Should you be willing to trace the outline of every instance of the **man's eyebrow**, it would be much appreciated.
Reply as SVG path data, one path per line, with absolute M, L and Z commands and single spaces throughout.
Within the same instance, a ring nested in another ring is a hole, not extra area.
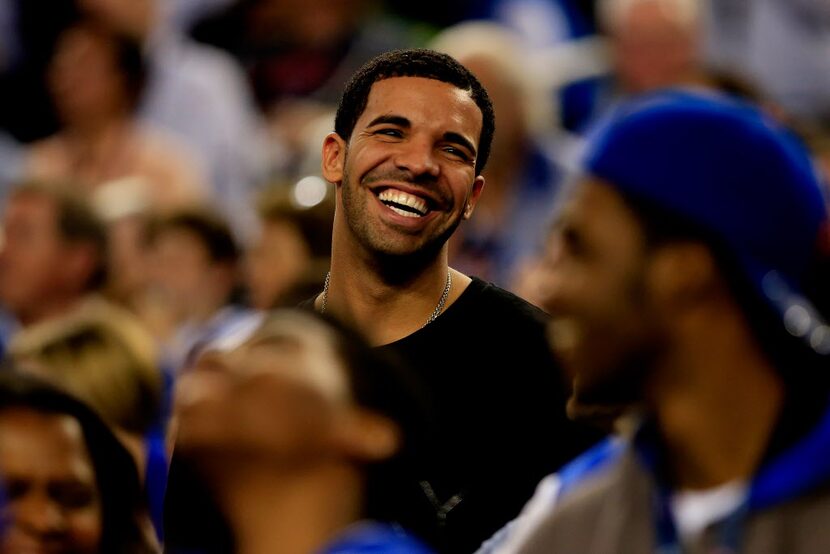
M 381 115 L 370 121 L 367 127 L 371 127 L 382 124 L 390 124 L 399 126 L 405 128 L 411 128 L 411 122 L 405 117 L 397 115 L 386 114 Z M 455 132 L 446 132 L 443 136 L 444 140 L 450 142 L 458 144 L 469 150 L 474 158 L 478 152 L 475 147 L 470 141 L 460 134 Z
M 475 157 L 477 153 L 475 146 L 467 139 L 463 136 L 457 133 L 453 132 L 447 132 L 443 134 L 444 140 L 455 143 L 459 144 L 469 150 L 473 157 Z
M 372 120 L 366 127 L 370 127 L 381 124 L 390 124 L 397 125 L 403 127 L 409 128 L 411 126 L 411 122 L 406 118 L 402 116 L 393 115 L 385 114 L 386 115 L 381 115 Z

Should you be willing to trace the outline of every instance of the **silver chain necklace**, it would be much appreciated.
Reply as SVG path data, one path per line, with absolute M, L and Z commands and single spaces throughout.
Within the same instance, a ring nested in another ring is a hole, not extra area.
M 425 327 L 437 319 L 438 316 L 442 313 L 451 288 L 452 282 L 451 270 L 448 269 L 446 283 L 438 303 L 433 311 L 421 328 Z M 325 313 L 327 308 L 328 295 L 330 283 L 330 270 L 325 278 L 321 304 L 320 313 Z

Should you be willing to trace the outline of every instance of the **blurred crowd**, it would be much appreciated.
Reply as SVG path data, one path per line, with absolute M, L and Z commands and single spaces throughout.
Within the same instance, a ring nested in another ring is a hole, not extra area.
M 306 373 L 325 393 L 294 413 L 292 400 L 241 385 L 222 403 L 251 405 L 251 413 L 182 411 L 194 423 L 179 438 L 182 448 L 207 460 L 199 469 L 230 504 L 247 485 L 244 475 L 262 470 L 253 460 L 223 459 L 223 448 L 277 448 L 263 435 L 232 436 L 239 429 L 273 430 L 281 448 L 298 434 L 340 433 L 337 447 L 358 462 L 384 460 L 395 447 L 385 420 L 415 417 L 417 402 L 361 365 L 371 354 L 341 346 L 351 335 L 323 317 L 271 310 L 296 306 L 323 291 L 329 266 L 336 191 L 321 173 L 321 143 L 332 127 L 339 97 L 352 74 L 372 57 L 397 48 L 425 47 L 449 54 L 474 73 L 489 92 L 497 117 L 484 191 L 473 218 L 463 223 L 449 241 L 449 266 L 500 286 L 544 310 L 550 310 L 550 229 L 564 190 L 575 174 L 592 130 L 620 105 L 642 94 L 672 88 L 733 96 L 751 103 L 802 137 L 818 170 L 830 179 L 830 4 L 820 0 L 449 0 L 442 4 L 381 0 L 0 0 L 0 348 L 8 364 L 29 376 L 0 383 L 0 470 L 20 472 L 44 458 L 78 471 L 61 498 L 74 512 L 72 537 L 80 552 L 153 552 L 164 542 L 163 505 L 172 445 L 180 417 L 173 417 L 173 393 L 180 384 L 185 398 L 213 385 L 193 376 L 195 364 L 221 373 L 231 367 L 253 372 L 266 363 L 324 368 Z M 356 379 L 376 380 L 400 396 L 384 400 L 354 386 Z M 362 435 L 348 426 L 350 413 L 373 413 L 373 434 Z M 42 506 L 17 510 L 28 526 L 49 525 Z M 11 480 L 0 488 L 10 505 L 25 497 Z M 13 534 L 2 552 L 24 552 L 26 541 Z M 331 479 L 330 484 L 359 492 L 362 480 Z M 237 504 L 229 518 L 241 523 L 255 516 Z M 328 443 L 301 446 L 308 449 L 336 448 Z M 269 499 L 280 502 L 275 481 Z M 421 552 L 414 542 L 400 552 Z M 130 462 L 139 472 L 133 483 Z

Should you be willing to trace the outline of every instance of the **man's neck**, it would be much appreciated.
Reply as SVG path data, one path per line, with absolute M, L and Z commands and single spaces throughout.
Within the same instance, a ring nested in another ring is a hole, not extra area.
M 667 453 L 668 470 L 675 489 L 698 489 L 711 488 L 731 481 L 748 479 L 756 470 L 762 459 L 781 412 L 784 399 L 784 390 L 774 368 L 761 352 L 742 319 L 727 316 L 714 323 L 701 320 L 693 324 L 696 328 L 695 340 L 687 340 L 677 347 L 652 381 L 648 394 Z
M 395 272 L 393 276 L 383 273 L 377 264 L 359 262 L 356 257 L 341 258 L 333 250 L 329 287 L 326 295 L 326 311 L 334 314 L 352 324 L 364 334 L 373 345 L 382 345 L 397 341 L 419 330 L 429 319 L 438 306 L 448 282 L 448 272 L 451 272 L 451 285 L 442 312 L 457 299 L 470 283 L 470 278 L 448 267 L 445 247 L 434 261 L 407 275 L 403 272 Z M 324 294 L 316 299 L 315 306 L 321 310 Z
M 269 554 L 275 552 L 286 554 L 305 554 L 318 551 L 344 528 L 360 519 L 361 501 L 361 480 L 354 469 L 334 464 L 329 464 L 298 473 L 283 474 L 271 467 L 221 468 L 222 479 L 214 480 L 220 502 L 233 530 L 237 549 L 240 554 Z

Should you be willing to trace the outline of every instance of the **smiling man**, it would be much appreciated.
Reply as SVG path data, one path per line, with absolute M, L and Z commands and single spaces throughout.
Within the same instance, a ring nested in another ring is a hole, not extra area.
M 493 110 L 486 92 L 470 73 L 451 59 L 423 51 L 380 58 L 355 76 L 343 97 L 335 123 L 335 132 L 326 137 L 323 147 L 323 175 L 337 186 L 337 209 L 334 221 L 332 270 L 328 289 L 316 300 L 318 310 L 329 309 L 359 325 L 376 344 L 387 344 L 410 334 L 455 301 L 472 280 L 447 268 L 446 242 L 463 219 L 470 219 L 485 182 L 479 172 L 486 162 L 494 129 Z M 370 270 L 353 273 L 349 266 L 362 266 Z M 435 74 L 445 71 L 444 80 Z M 394 62 L 399 57 L 403 67 Z
M 553 316 L 550 341 L 574 380 L 568 411 L 577 416 L 598 407 L 637 406 L 638 420 L 632 432 L 591 451 L 546 481 L 518 521 L 493 541 L 502 544 L 482 551 L 493 554 L 624 553 L 689 553 L 816 554 L 830 549 L 827 520 L 830 509 L 830 385 L 830 328 L 821 313 L 827 313 L 827 213 L 818 180 L 807 152 L 786 129 L 754 107 L 712 94 L 666 91 L 624 105 L 591 134 L 582 178 L 573 188 L 551 237 L 548 305 Z
M 331 269 L 325 288 L 314 300 L 314 307 L 349 322 L 362 331 L 376 347 L 391 351 L 413 364 L 432 394 L 438 427 L 426 452 L 421 489 L 435 510 L 427 517 L 401 521 L 447 552 L 470 552 L 521 507 L 545 469 L 558 467 L 590 443 L 595 434 L 566 420 L 563 385 L 544 338 L 545 315 L 519 298 L 480 279 L 468 276 L 448 267 L 447 241 L 459 225 L 472 216 L 485 184 L 481 174 L 488 157 L 494 129 L 494 114 L 488 95 L 476 78 L 453 58 L 428 50 L 395 51 L 374 59 L 355 74 L 347 86 L 337 112 L 334 131 L 323 141 L 323 176 L 337 187 Z
M 579 453 L 596 438 L 596 433 L 569 421 L 565 413 L 565 386 L 545 340 L 546 315 L 519 298 L 480 279 L 467 276 L 448 267 L 447 240 L 458 226 L 471 216 L 484 187 L 483 171 L 494 130 L 493 110 L 485 90 L 469 71 L 450 57 L 427 49 L 389 52 L 370 61 L 353 76 L 341 99 L 333 131 L 323 143 L 323 175 L 337 188 L 330 273 L 323 291 L 303 306 L 335 317 L 357 328 L 374 347 L 408 363 L 429 394 L 435 427 L 427 430 L 411 483 L 399 483 L 411 493 L 397 495 L 398 506 L 379 517 L 394 521 L 423 538 L 441 552 L 456 553 L 471 552 L 519 511 L 540 479 Z M 205 532 L 220 528 L 205 510 L 199 483 L 187 483 L 192 474 L 174 459 L 167 494 L 165 531 L 167 551 L 228 552 Z

